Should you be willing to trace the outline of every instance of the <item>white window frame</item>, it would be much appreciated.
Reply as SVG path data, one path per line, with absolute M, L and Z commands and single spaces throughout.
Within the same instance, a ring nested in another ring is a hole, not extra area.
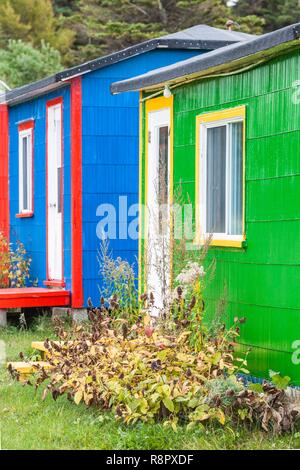
M 21 131 L 19 131 L 19 214 L 32 214 L 33 210 L 33 129 L 29 128 Z M 26 209 L 23 207 L 24 199 L 23 162 L 23 142 L 24 138 L 27 138 L 29 143 L 28 145 L 27 166 L 27 186 L 28 208 Z
M 199 220 L 198 227 L 200 234 L 198 233 L 199 240 L 203 245 L 209 238 L 211 241 L 211 245 L 222 246 L 230 246 L 231 241 L 233 246 L 241 246 L 245 239 L 244 233 L 237 235 L 232 235 L 228 234 L 228 229 L 230 217 L 230 192 L 229 188 L 231 183 L 230 179 L 231 141 L 229 131 L 229 124 L 239 122 L 243 122 L 243 132 L 245 132 L 245 116 L 239 116 L 220 119 L 212 119 L 211 121 L 201 122 L 197 129 L 199 133 L 198 140 L 200 159 L 197 185 L 199 189 L 198 194 L 198 216 Z M 207 130 L 211 128 L 221 127 L 226 125 L 226 203 L 225 207 L 226 229 L 226 233 L 208 233 L 206 228 L 207 226 L 207 143 Z M 244 232 L 244 219 L 242 222 L 242 232 Z M 244 148 L 243 150 L 243 169 L 244 167 Z M 244 193 L 244 175 L 243 177 L 243 195 Z M 242 203 L 244 212 L 244 200 Z M 244 141 L 245 136 L 242 137 Z

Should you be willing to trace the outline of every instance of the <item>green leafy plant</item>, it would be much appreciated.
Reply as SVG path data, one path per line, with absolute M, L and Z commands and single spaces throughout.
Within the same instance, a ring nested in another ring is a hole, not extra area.
M 291 381 L 291 378 L 287 376 L 281 376 L 279 372 L 275 372 L 271 370 L 270 369 L 269 373 L 272 383 L 279 389 L 283 390 L 287 388 Z
M 91 318 L 91 329 L 86 330 L 81 326 L 76 326 L 72 336 L 60 328 L 59 335 L 62 343 L 45 342 L 53 369 L 50 373 L 42 371 L 37 381 L 38 386 L 49 377 L 51 383 L 47 386 L 45 394 L 50 391 L 54 398 L 66 393 L 78 404 L 83 400 L 88 406 L 97 405 L 104 409 L 114 409 L 117 417 L 124 420 L 127 424 L 139 421 L 154 421 L 163 419 L 175 429 L 178 422 L 203 422 L 216 419 L 222 424 L 226 421 L 222 409 L 210 406 L 207 400 L 206 381 L 225 374 L 232 375 L 238 367 L 234 364 L 232 352 L 224 344 L 219 352 L 215 342 L 207 342 L 200 353 L 189 347 L 189 331 L 183 330 L 176 336 L 165 335 L 161 329 L 152 329 L 150 317 L 145 316 L 143 320 L 121 333 L 113 327 L 116 321 L 105 315 L 98 309 Z
M 201 427 L 207 423 L 217 421 L 220 425 L 243 422 L 247 426 L 259 424 L 266 432 L 282 433 L 292 431 L 299 416 L 298 411 L 290 406 L 284 391 L 278 389 L 273 385 L 263 384 L 261 393 L 248 389 L 235 375 L 240 369 L 239 362 L 234 359 L 232 348 L 232 337 L 236 338 L 236 327 L 231 328 L 232 335 L 221 330 L 218 338 L 205 338 L 200 352 L 191 346 L 189 340 L 191 332 L 184 328 L 180 328 L 175 336 L 168 334 L 159 327 L 153 328 L 151 318 L 147 315 L 137 323 L 121 331 L 114 327 L 119 320 L 113 319 L 100 309 L 93 309 L 90 326 L 76 326 L 70 331 L 66 331 L 59 324 L 57 331 L 60 342 L 46 340 L 45 344 L 52 370 L 45 370 L 41 367 L 37 368 L 36 388 L 47 382 L 43 392 L 43 399 L 50 392 L 55 399 L 65 394 L 78 405 L 83 402 L 88 406 L 96 406 L 103 410 L 113 410 L 117 418 L 128 424 L 162 421 L 176 431 L 179 424 L 187 424 L 188 428 Z M 246 360 L 241 359 L 243 366 Z

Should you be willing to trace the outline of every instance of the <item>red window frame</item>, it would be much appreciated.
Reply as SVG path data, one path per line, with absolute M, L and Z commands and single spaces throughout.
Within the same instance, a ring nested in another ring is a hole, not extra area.
M 31 160 L 31 168 L 32 176 L 31 174 L 32 182 L 32 190 L 31 199 L 32 197 L 31 206 L 31 211 L 29 212 L 20 213 L 16 214 L 16 218 L 32 218 L 34 215 L 34 129 L 35 123 L 33 119 L 29 119 L 29 120 L 23 122 L 18 125 L 18 134 L 20 137 L 20 133 L 27 130 L 31 130 L 31 153 L 32 151 Z

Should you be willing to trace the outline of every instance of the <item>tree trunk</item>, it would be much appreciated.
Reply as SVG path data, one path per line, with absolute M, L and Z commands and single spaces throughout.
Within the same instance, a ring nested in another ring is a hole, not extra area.
M 159 10 L 159 14 L 161 19 L 161 21 L 165 26 L 168 22 L 168 18 L 166 10 L 163 5 L 162 1 L 161 0 L 157 0 Z

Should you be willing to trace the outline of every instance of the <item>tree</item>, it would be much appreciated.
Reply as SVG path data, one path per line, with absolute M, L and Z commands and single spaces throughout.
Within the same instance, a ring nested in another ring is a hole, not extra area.
M 42 40 L 40 48 L 34 48 L 31 44 L 18 40 L 10 40 L 6 49 L 0 50 L 0 79 L 7 83 L 11 88 L 21 86 L 29 82 L 35 81 L 59 71 L 62 67 L 61 62 L 60 53 L 51 46 L 43 41 Z
M 300 21 L 300 4 L 299 0 L 280 0 L 282 1 L 274 0 L 236 0 L 233 10 L 234 14 L 242 16 L 249 15 L 254 15 L 264 20 L 265 24 L 264 31 L 269 32 Z
M 65 15 L 63 16 L 69 17 L 73 15 L 74 11 L 76 11 L 78 0 L 53 0 L 53 4 L 55 13 Z
M 228 6 L 228 0 L 0 0 L 0 47 L 6 49 L 9 39 L 20 40 L 22 44 L 27 43 L 32 44 L 31 52 L 41 52 L 41 40 L 48 44 L 60 52 L 63 65 L 67 67 L 119 50 L 143 41 L 169 33 L 175 32 L 199 24 L 205 24 L 225 29 L 227 20 L 232 19 L 236 24 L 234 28 L 241 31 L 253 33 L 261 33 L 264 23 L 262 11 L 256 8 L 260 3 L 274 3 L 262 1 L 247 1 L 241 0 L 233 7 Z M 280 9 L 281 21 L 289 21 L 290 12 L 288 6 L 293 0 L 285 0 L 284 7 Z M 253 8 L 247 7 L 249 2 Z M 273 14 L 271 9 L 268 14 Z
M 174 32 L 199 24 L 206 24 L 216 27 L 225 28 L 227 20 L 232 18 L 232 12 L 226 0 L 107 0 L 79 0 L 76 5 L 77 11 L 72 20 L 76 23 L 75 28 L 77 32 L 74 50 L 74 57 L 76 61 L 96 57 L 104 53 L 109 53 L 151 38 Z M 261 33 L 263 21 L 253 16 L 242 18 L 233 18 L 240 25 L 239 29 L 246 32 Z M 78 29 L 78 21 L 80 17 L 80 26 Z
M 62 53 L 66 53 L 73 42 L 74 34 L 71 30 L 63 27 L 62 18 L 55 16 L 51 0 L 0 0 L 0 46 L 5 47 L 9 39 L 19 39 L 26 42 L 30 42 L 34 46 L 39 47 L 42 39 Z

